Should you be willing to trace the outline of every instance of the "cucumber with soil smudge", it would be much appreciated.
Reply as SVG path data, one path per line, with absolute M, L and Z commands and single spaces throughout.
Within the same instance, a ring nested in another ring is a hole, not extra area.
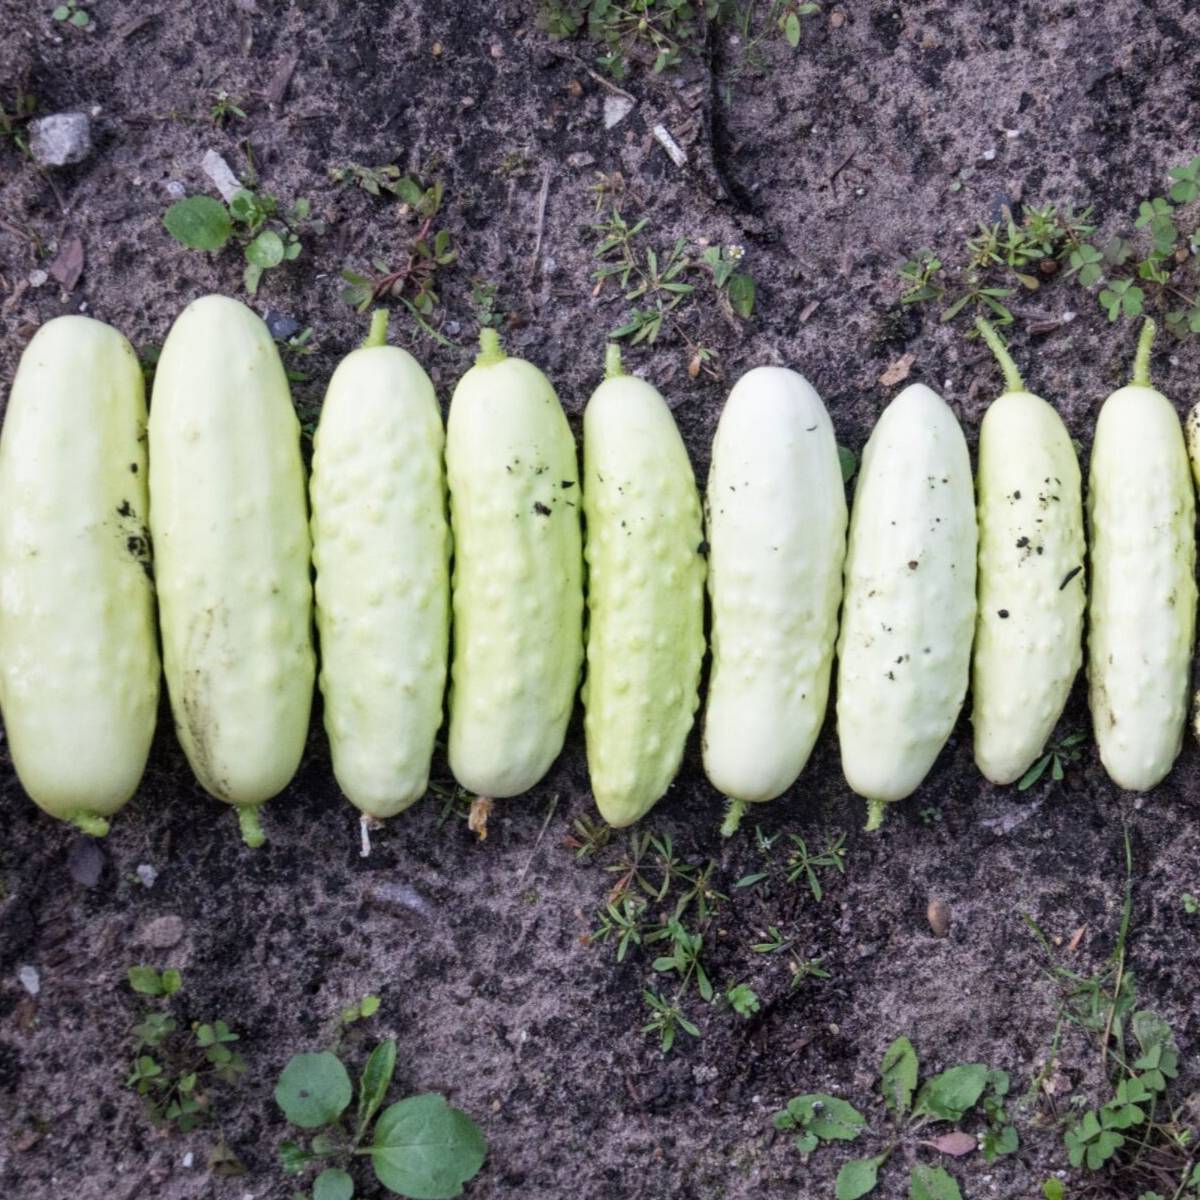
M 146 411 L 142 371 L 130 344 L 116 329 L 84 316 L 63 316 L 44 324 L 24 351 L 13 384 L 0 443 L 0 699 L 12 760 L 24 788 L 41 809 L 94 835 L 107 833 L 107 819 L 131 798 L 143 774 L 156 721 L 160 677 L 146 521 Z
M 197 778 L 208 792 L 236 807 L 248 845 L 262 843 L 257 807 L 284 788 L 297 770 L 307 735 L 315 665 L 310 631 L 312 598 L 307 504 L 297 421 L 278 351 L 264 323 L 244 305 L 223 296 L 206 296 L 191 303 L 175 321 L 164 344 L 155 377 L 149 425 L 151 528 L 155 550 L 165 670 L 177 734 Z

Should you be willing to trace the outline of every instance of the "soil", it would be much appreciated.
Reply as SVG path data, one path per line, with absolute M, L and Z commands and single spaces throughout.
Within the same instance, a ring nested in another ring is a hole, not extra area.
M 617 964 L 612 944 L 587 942 L 630 835 L 581 860 L 563 839 L 592 811 L 578 721 L 556 768 L 529 797 L 497 804 L 485 842 L 433 796 L 375 835 L 372 855 L 359 858 L 356 815 L 335 789 L 318 711 L 298 778 L 265 812 L 268 846 L 243 849 L 232 814 L 195 785 L 164 710 L 143 788 L 100 846 L 104 869 L 93 887 L 74 881 L 82 840 L 29 805 L 4 755 L 0 786 L 0 1192 L 24 1200 L 291 1196 L 276 1150 L 288 1133 L 271 1092 L 290 1054 L 328 1043 L 339 1008 L 372 991 L 383 1003 L 342 1045 L 357 1066 L 376 1036 L 400 1040 L 396 1093 L 440 1089 L 482 1123 L 491 1151 L 468 1194 L 482 1199 L 830 1197 L 839 1163 L 887 1144 L 876 1070 L 887 1043 L 907 1033 L 926 1071 L 976 1060 L 1011 1072 L 1020 1150 L 989 1165 L 978 1155 L 946 1162 L 969 1200 L 1031 1198 L 1066 1164 L 1060 1118 L 1104 1098 L 1097 1036 L 1058 1023 L 1060 993 L 1026 916 L 1053 940 L 1053 960 L 1085 974 L 1102 968 L 1120 928 L 1127 829 L 1134 863 L 1128 960 L 1142 1004 L 1170 1020 L 1184 1055 L 1178 1099 L 1198 1090 L 1196 952 L 1200 923 L 1180 898 L 1200 891 L 1196 745 L 1191 738 L 1169 780 L 1142 798 L 1111 786 L 1090 744 L 1060 785 L 1046 779 L 1025 792 L 985 785 L 973 765 L 966 716 L 917 797 L 894 807 L 879 835 L 862 834 L 863 805 L 843 784 L 831 724 L 799 784 L 723 844 L 720 801 L 703 779 L 694 736 L 677 784 L 643 824 L 690 862 L 716 861 L 713 887 L 729 896 L 709 930 L 705 959 L 718 988 L 748 981 L 763 1003 L 751 1019 L 688 999 L 700 1033 L 666 1055 L 644 1034 L 643 987 L 669 988 L 644 947 Z M 546 369 L 574 423 L 600 372 L 604 337 L 627 313 L 612 284 L 597 291 L 591 278 L 596 173 L 622 173 L 626 216 L 648 216 L 655 244 L 741 244 L 758 295 L 748 322 L 696 303 L 679 328 L 718 353 L 719 378 L 686 372 L 691 351 L 674 330 L 626 356 L 670 397 L 701 480 L 726 389 L 751 364 L 786 363 L 805 371 L 826 398 L 842 442 L 858 450 L 892 391 L 878 377 L 902 355 L 956 407 L 972 444 L 1000 376 L 982 350 L 928 306 L 900 307 L 896 264 L 925 245 L 945 252 L 1018 199 L 1095 204 L 1103 236 L 1127 227 L 1139 199 L 1162 192 L 1168 168 L 1192 157 L 1200 94 L 1192 64 L 1200 14 L 1187 0 L 1119 4 L 859 2 L 806 19 L 799 49 L 770 36 L 753 71 L 727 28 L 679 69 L 656 76 L 636 61 L 623 84 L 639 105 L 610 131 L 585 42 L 552 42 L 534 26 L 532 4 L 402 0 L 395 3 L 95 0 L 91 33 L 52 22 L 49 5 L 0 0 L 0 86 L 7 104 L 21 85 L 45 112 L 91 111 L 95 149 L 83 164 L 46 173 L 0 144 L 0 375 L 10 381 L 22 346 L 42 320 L 82 310 L 120 327 L 140 349 L 159 344 L 182 305 L 209 290 L 244 295 L 237 249 L 210 256 L 176 246 L 161 225 L 170 183 L 211 191 L 199 161 L 213 147 L 241 171 L 248 139 L 262 189 L 286 199 L 307 195 L 330 228 L 268 277 L 254 302 L 315 330 L 296 404 L 310 420 L 334 363 L 364 335 L 364 320 L 339 299 L 341 270 L 401 258 L 415 227 L 396 201 L 330 182 L 329 165 L 390 163 L 445 179 L 443 221 L 460 255 L 440 276 L 432 323 L 457 346 L 434 343 L 397 306 L 391 336 L 420 355 L 444 398 L 469 361 L 477 322 L 471 279 L 495 282 L 509 349 Z M 142 1005 L 124 979 L 138 961 L 183 970 L 180 1016 L 224 1019 L 240 1033 L 248 1074 L 212 1095 L 221 1131 L 246 1173 L 226 1180 L 204 1170 L 215 1128 L 173 1137 L 153 1127 L 123 1082 Z M 1129 369 L 1135 337 L 1070 280 L 1014 301 L 1013 349 L 1032 389 L 1055 400 L 1086 451 L 1098 403 Z M 806 1164 L 770 1119 L 792 1094 L 829 1090 L 862 1108 L 873 1130 L 851 1148 L 825 1147 Z M 823 871 L 824 899 L 784 880 L 784 836 L 768 886 L 732 888 L 759 865 L 754 824 L 820 846 L 846 832 L 846 872 Z M 1161 338 L 1153 368 L 1182 414 L 1197 397 L 1200 350 Z M 791 988 L 786 956 L 749 952 L 773 924 L 828 973 Z M 82 240 L 86 265 L 72 291 L 30 282 L 72 235 Z M 1150 1178 L 1068 1173 L 1068 1195 L 1133 1198 Z M 882 1173 L 881 1200 L 906 1195 L 906 1162 L 939 1158 L 910 1137 Z M 216 130 L 207 118 L 216 88 L 240 99 L 247 117 Z M 146 944 L 152 921 L 179 917 L 183 937 L 167 950 Z M 1082 686 L 1077 686 L 1059 732 L 1089 728 Z M 677 169 L 650 132 L 661 121 L 690 159 Z M 925 915 L 933 898 L 950 906 L 949 936 L 935 938 Z M 36 998 L 17 981 L 22 966 L 39 972 Z

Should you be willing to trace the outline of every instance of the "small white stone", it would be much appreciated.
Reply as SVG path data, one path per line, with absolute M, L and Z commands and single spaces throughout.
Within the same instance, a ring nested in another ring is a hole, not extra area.
M 30 965 L 22 965 L 17 972 L 19 983 L 29 995 L 36 997 L 40 991 L 40 977 L 36 968 Z
M 31 272 L 28 277 L 29 284 L 33 287 L 41 287 L 48 281 L 48 273 L 44 270 L 38 269 Z
M 623 121 L 635 106 L 634 102 L 625 97 L 617 95 L 607 95 L 604 101 L 603 112 L 605 129 L 611 129 Z
M 1020 129 L 1005 129 L 1005 134 L 1008 139 L 1015 139 L 1020 136 Z
M 183 199 L 186 195 L 186 187 L 181 181 L 175 180 L 166 181 L 165 188 L 168 195 L 174 200 Z
M 205 152 L 201 164 L 203 171 L 217 188 L 225 202 L 229 203 L 237 192 L 242 190 L 242 184 L 222 156 L 210 148 Z
M 186 1168 L 192 1168 L 194 1161 L 194 1153 L 190 1151 L 183 1155 L 182 1160 L 182 1165 Z
M 135 872 L 142 885 L 147 888 L 151 888 L 156 881 L 158 874 L 157 869 L 153 866 L 149 864 L 139 864 L 136 868 Z
M 102 113 L 103 109 L 101 105 L 97 104 L 92 106 L 89 111 L 91 118 L 98 118 Z
M 995 159 L 996 155 L 996 150 L 993 148 L 989 148 L 982 153 L 981 158 L 985 161 L 991 161 Z
M 29 126 L 29 149 L 34 160 L 43 166 L 58 167 L 82 162 L 91 152 L 92 148 L 89 116 L 85 112 L 55 113 L 31 122 Z

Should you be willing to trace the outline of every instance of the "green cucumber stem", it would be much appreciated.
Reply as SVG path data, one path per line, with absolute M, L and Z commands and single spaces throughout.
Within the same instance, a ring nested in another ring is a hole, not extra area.
M 606 347 L 605 364 L 605 379 L 617 378 L 625 373 L 622 366 L 620 347 L 616 342 L 609 342 Z
M 72 823 L 88 836 L 99 838 L 106 836 L 110 829 L 110 824 L 105 818 L 88 812 L 82 812 L 72 817 Z
M 242 837 L 246 845 L 252 848 L 258 848 L 262 846 L 266 839 L 259 820 L 258 808 L 254 806 L 238 806 L 237 811 Z
M 501 345 L 498 332 L 493 327 L 482 327 L 479 336 L 480 350 L 475 359 L 475 366 L 489 366 L 503 361 L 507 356 Z
M 868 819 L 864 829 L 868 832 L 874 832 L 880 828 L 886 811 L 886 802 L 870 798 L 868 802 Z
M 372 314 L 369 333 L 362 343 L 362 348 L 385 346 L 389 320 L 389 312 L 383 308 L 378 308 Z
M 1144 322 L 1141 331 L 1135 356 L 1131 386 L 1151 388 L 1150 373 L 1150 358 L 1152 347 L 1156 332 L 1155 322 L 1148 317 Z
M 1003 372 L 1007 392 L 1022 392 L 1026 390 L 1022 377 L 1012 358 L 995 328 L 984 317 L 980 316 L 975 320 L 976 327 L 995 357 Z
M 730 838 L 736 833 L 745 814 L 747 805 L 745 801 L 732 798 L 728 798 L 728 805 L 723 823 L 720 828 L 720 833 L 723 838 Z

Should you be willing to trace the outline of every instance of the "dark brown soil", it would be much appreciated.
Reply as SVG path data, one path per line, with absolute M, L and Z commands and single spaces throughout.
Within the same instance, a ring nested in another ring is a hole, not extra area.
M 751 1020 L 689 1000 L 702 1032 L 666 1057 L 640 1032 L 653 949 L 615 963 L 612 946 L 584 943 L 613 878 L 562 841 L 591 805 L 578 725 L 553 773 L 529 798 L 499 804 L 483 844 L 432 797 L 376 835 L 373 856 L 359 858 L 355 814 L 334 787 L 318 713 L 301 774 L 265 814 L 270 843 L 258 853 L 241 847 L 231 813 L 195 786 L 164 711 L 144 786 L 105 842 L 100 883 L 84 888 L 67 871 L 79 838 L 32 808 L 5 758 L 0 788 L 0 1193 L 25 1200 L 217 1197 L 286 1200 L 294 1191 L 276 1156 L 286 1130 L 271 1091 L 289 1054 L 325 1043 L 339 1007 L 377 991 L 382 1010 L 347 1046 L 359 1060 L 371 1035 L 399 1038 L 398 1090 L 442 1089 L 485 1127 L 491 1152 L 469 1195 L 529 1199 L 829 1197 L 842 1149 L 822 1149 L 807 1166 L 769 1119 L 791 1094 L 830 1090 L 863 1108 L 875 1131 L 855 1147 L 880 1149 L 888 1131 L 874 1072 L 890 1039 L 909 1034 L 927 1071 L 975 1059 L 1010 1071 L 1016 1098 L 1035 1080 L 1054 1039 L 1059 997 L 1024 915 L 1061 943 L 1057 958 L 1083 973 L 1100 968 L 1119 929 L 1127 827 L 1135 864 L 1129 961 L 1142 1003 L 1170 1019 L 1185 1055 L 1179 1098 L 1198 1090 L 1197 917 L 1185 914 L 1181 894 L 1200 891 L 1196 745 L 1190 740 L 1169 781 L 1142 799 L 1109 785 L 1091 747 L 1064 783 L 1018 792 L 984 785 L 973 764 L 966 718 L 918 796 L 893 810 L 881 835 L 861 834 L 863 806 L 843 785 L 831 727 L 794 793 L 754 814 L 766 832 L 801 833 L 814 848 L 847 831 L 846 876 L 828 872 L 821 904 L 798 884 L 731 890 L 760 861 L 749 833 L 720 843 L 720 801 L 704 781 L 694 744 L 678 783 L 645 823 L 691 861 L 718 860 L 715 886 L 732 897 L 711 929 L 707 961 L 719 988 L 750 981 L 764 1004 Z M 742 245 L 759 290 L 755 317 L 742 324 L 707 304 L 684 328 L 719 353 L 720 379 L 687 376 L 688 349 L 674 334 L 626 356 L 671 398 L 701 479 L 726 388 L 752 364 L 789 363 L 817 383 L 844 443 L 859 449 L 890 392 L 877 377 L 902 354 L 956 406 L 971 441 L 1000 376 L 978 347 L 928 309 L 898 307 L 897 263 L 923 245 L 947 250 L 1019 197 L 1094 205 L 1106 234 L 1126 227 L 1139 199 L 1162 191 L 1167 168 L 1192 156 L 1200 106 L 1193 62 L 1200 18 L 1189 0 L 1129 4 L 856 2 L 808 21 L 799 51 L 768 38 L 760 72 L 739 71 L 742 48 L 718 32 L 709 57 L 657 78 L 636 64 L 625 84 L 639 107 L 607 133 L 585 43 L 553 44 L 533 27 L 533 3 L 94 1 L 94 33 L 56 25 L 45 3 L 0 0 L 0 101 L 24 85 L 45 111 L 94 111 L 95 151 L 84 164 L 45 175 L 0 143 L 0 375 L 7 381 L 33 328 L 58 313 L 86 310 L 122 329 L 139 348 L 159 344 L 179 308 L 208 290 L 243 295 L 237 250 L 210 257 L 176 246 L 161 225 L 171 180 L 205 191 L 199 159 L 210 146 L 241 170 L 246 138 L 265 192 L 310 197 L 331 228 L 265 280 L 254 307 L 285 313 L 316 331 L 296 403 L 311 418 L 334 363 L 363 336 L 363 320 L 338 299 L 342 268 L 400 258 L 414 228 L 395 202 L 331 184 L 326 168 L 345 161 L 433 168 L 446 182 L 445 220 L 461 256 L 442 276 L 434 323 L 461 348 L 436 345 L 397 308 L 392 334 L 425 362 L 443 397 L 468 363 L 477 324 L 470 279 L 491 280 L 511 318 L 506 344 L 548 371 L 574 421 L 599 376 L 605 335 L 626 313 L 611 287 L 595 296 L 590 276 L 595 173 L 622 172 L 627 216 L 648 215 L 659 247 L 681 238 Z M 143 960 L 183 969 L 186 1011 L 233 1024 L 250 1068 L 242 1084 L 215 1092 L 222 1131 L 248 1173 L 222 1181 L 203 1170 L 213 1129 L 179 1138 L 154 1130 L 123 1083 L 140 1006 L 125 984 L 126 967 Z M 1070 281 L 1056 281 L 1018 305 L 1013 348 L 1032 389 L 1055 400 L 1086 448 L 1097 404 L 1129 368 L 1134 338 Z M 1058 1117 L 1102 1097 L 1098 1039 L 1066 1027 L 1057 1052 L 1060 1093 L 1016 1111 L 1021 1150 L 989 1166 L 977 1155 L 948 1164 L 969 1200 L 1032 1198 L 1066 1160 Z M 1155 373 L 1182 413 L 1197 397 L 1200 351 L 1162 341 Z M 748 952 L 772 924 L 830 973 L 792 989 L 784 958 Z M 86 268 L 72 293 L 28 282 L 71 234 L 83 240 Z M 1068 1194 L 1132 1198 L 1147 1182 L 1071 1175 Z M 183 918 L 184 939 L 167 953 L 144 945 L 147 922 L 168 913 Z M 914 1144 L 896 1153 L 876 1195 L 906 1195 L 905 1161 L 938 1157 Z M 215 88 L 241 98 L 248 117 L 218 131 L 206 119 Z M 650 135 L 660 120 L 677 136 L 692 164 L 679 171 Z M 931 897 L 952 906 L 950 937 L 935 940 L 924 915 Z M 1089 727 L 1079 687 L 1060 731 Z M 539 191 L 550 178 L 541 248 L 534 264 Z M 16 977 L 24 965 L 39 971 L 41 994 L 30 999 Z M 1079 316 L 1035 337 L 1029 323 L 1072 311 Z M 615 863 L 629 840 L 622 834 L 598 858 Z M 139 863 L 159 871 L 150 889 L 137 880 Z

